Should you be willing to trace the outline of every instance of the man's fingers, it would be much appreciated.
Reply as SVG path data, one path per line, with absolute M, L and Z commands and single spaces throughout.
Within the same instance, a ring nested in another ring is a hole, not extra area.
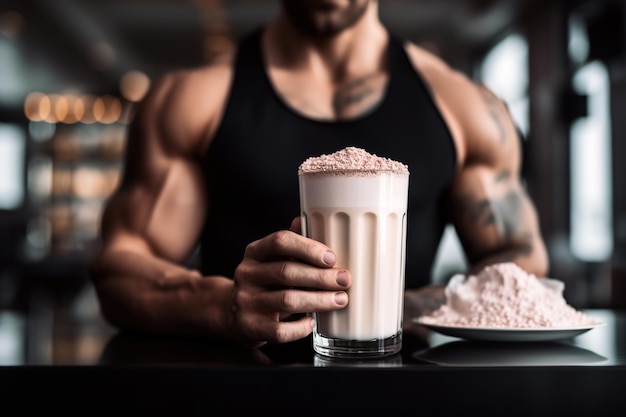
M 290 228 L 290 230 L 296 233 L 301 234 L 302 231 L 301 226 L 301 217 L 295 217 L 292 222 Z
M 264 321 L 258 325 L 259 334 L 256 336 L 271 343 L 285 343 L 295 341 L 303 338 L 307 336 L 312 332 L 314 323 L 312 318 L 307 315 L 296 320 L 287 322 L 271 321 Z
M 244 305 L 257 311 L 263 311 L 269 313 L 277 312 L 290 314 L 331 311 L 343 308 L 348 304 L 348 294 L 344 291 L 311 291 L 295 289 L 286 289 L 277 291 L 267 292 L 262 294 L 258 294 L 254 297 L 247 298 L 244 294 L 240 294 L 236 302 L 239 305 Z
M 305 237 L 292 231 L 282 230 L 271 234 L 263 238 L 251 243 L 247 246 L 245 256 L 260 262 L 265 262 L 282 258 L 295 258 L 315 266 L 324 267 L 333 267 L 336 261 L 336 256 L 330 248 L 320 242 Z
M 258 287 L 294 287 L 327 290 L 344 290 L 350 287 L 352 279 L 350 272 L 344 269 L 332 268 L 320 268 L 292 260 L 286 260 L 264 263 L 246 262 L 239 265 L 236 272 L 238 279 Z

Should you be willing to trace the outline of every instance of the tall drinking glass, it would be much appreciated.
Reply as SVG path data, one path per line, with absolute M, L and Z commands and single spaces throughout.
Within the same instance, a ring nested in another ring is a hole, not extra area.
M 353 161 L 343 165 L 334 161 L 331 167 L 326 167 L 322 170 L 306 170 L 304 163 L 299 171 L 300 200 L 303 235 L 322 242 L 334 250 L 337 256 L 336 266 L 348 269 L 354 278 L 348 291 L 349 303 L 345 308 L 337 311 L 313 313 L 315 324 L 313 334 L 313 348 L 318 354 L 330 357 L 377 357 L 393 355 L 401 350 L 405 270 L 407 207 L 409 179 L 408 169 L 402 164 L 388 164 L 371 164 L 371 159 L 379 158 L 357 149 L 351 149 L 332 155 L 337 158 L 358 156 L 364 166 L 355 166 Z

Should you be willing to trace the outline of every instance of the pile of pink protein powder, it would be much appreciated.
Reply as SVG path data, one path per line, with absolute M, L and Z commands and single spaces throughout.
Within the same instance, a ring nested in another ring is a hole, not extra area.
M 484 328 L 568 328 L 600 324 L 596 320 L 577 310 L 567 303 L 563 296 L 564 283 L 555 279 L 539 278 L 525 271 L 514 263 L 501 263 L 488 266 L 475 275 L 454 275 L 445 287 L 446 303 L 429 315 L 420 317 L 417 322 L 434 325 Z
M 356 147 L 347 147 L 331 154 L 326 154 L 306 159 L 300 166 L 298 170 L 299 174 L 350 175 L 350 174 L 359 176 L 376 175 L 382 172 L 386 172 L 400 174 L 408 174 L 408 166 L 392 159 L 378 156 Z

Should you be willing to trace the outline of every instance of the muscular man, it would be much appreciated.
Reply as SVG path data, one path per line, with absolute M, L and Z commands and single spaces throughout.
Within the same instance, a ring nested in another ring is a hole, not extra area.
M 334 249 L 300 235 L 297 168 L 306 158 L 352 146 L 406 163 L 411 171 L 408 221 L 406 314 L 419 312 L 421 294 L 434 294 L 430 286 L 430 271 L 445 225 L 451 222 L 456 228 L 472 270 L 493 262 L 512 261 L 540 277 L 547 272 L 547 258 L 535 211 L 520 181 L 520 141 L 505 104 L 492 94 L 417 45 L 399 40 L 380 23 L 376 0 L 282 0 L 279 14 L 263 28 L 244 38 L 232 51 L 203 68 L 167 74 L 154 87 L 138 109 L 129 131 L 123 183 L 107 204 L 102 226 L 102 247 L 91 272 L 104 316 L 118 328 L 169 334 L 199 335 L 256 346 L 294 341 L 310 335 L 313 322 L 305 313 L 342 309 L 348 302 L 351 272 L 335 266 Z M 202 263 L 197 271 L 185 261 L 199 247 Z

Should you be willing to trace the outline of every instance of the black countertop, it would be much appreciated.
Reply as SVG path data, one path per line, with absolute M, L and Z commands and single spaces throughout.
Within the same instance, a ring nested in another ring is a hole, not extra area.
M 427 333 L 417 324 L 415 333 L 405 333 L 401 354 L 378 360 L 329 360 L 313 353 L 310 338 L 284 345 L 268 345 L 260 349 L 248 349 L 208 341 L 118 333 L 106 327 L 82 327 L 82 332 L 73 332 L 79 323 L 62 323 L 47 342 L 62 346 L 74 335 L 72 346 L 88 346 L 94 354 L 92 360 L 72 359 L 71 355 L 57 355 L 46 362 L 31 354 L 22 355 L 22 360 L 0 362 L 0 413 L 30 415 L 41 408 L 63 412 L 77 411 L 86 414 L 122 414 L 231 415 L 248 411 L 263 415 L 449 415 L 460 412 L 506 416 L 621 415 L 626 411 L 626 313 L 618 310 L 583 310 L 606 324 L 576 336 L 552 341 L 494 342 L 469 341 L 436 333 Z M 0 321 L 0 348 L 11 346 L 10 327 L 17 328 L 16 321 L 6 315 Z M 31 336 L 31 345 L 39 345 Z M 22 334 L 34 333 L 26 328 Z

